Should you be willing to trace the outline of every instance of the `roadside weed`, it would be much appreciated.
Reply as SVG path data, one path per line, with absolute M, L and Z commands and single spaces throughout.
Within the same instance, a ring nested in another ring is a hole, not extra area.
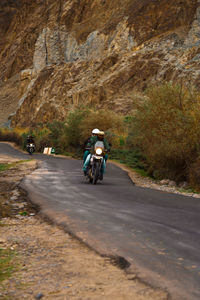
M 13 261 L 15 256 L 16 256 L 16 252 L 10 249 L 6 249 L 0 248 L 0 283 L 1 283 L 5 280 L 9 278 L 15 270 L 15 265 Z

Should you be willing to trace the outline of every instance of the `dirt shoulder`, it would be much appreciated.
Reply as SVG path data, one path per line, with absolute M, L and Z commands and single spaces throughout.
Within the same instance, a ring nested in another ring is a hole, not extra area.
M 103 258 L 59 228 L 42 220 L 35 209 L 27 200 L 26 193 L 19 188 L 19 183 L 22 178 L 33 170 L 37 165 L 36 161 L 23 162 L 17 163 L 16 159 L 12 159 L 7 157 L 0 157 L 0 164 L 5 163 L 13 163 L 9 169 L 0 172 L 0 260 L 1 264 L 0 273 L 0 299 L 65 299 L 100 299 L 106 299 L 162 300 L 167 299 L 166 293 L 158 289 L 155 289 L 140 281 L 135 274 L 129 274 L 115 266 L 111 262 L 110 258 Z
M 114 161 L 110 161 L 108 162 L 114 164 L 117 166 L 127 172 L 130 178 L 135 185 L 142 187 L 149 188 L 166 192 L 172 193 L 179 194 L 196 198 L 200 198 L 200 193 L 196 193 L 187 191 L 187 190 L 182 187 L 178 187 L 175 182 L 167 179 L 161 180 L 162 181 L 157 180 L 153 180 L 147 177 L 142 176 L 132 169 L 123 164 Z

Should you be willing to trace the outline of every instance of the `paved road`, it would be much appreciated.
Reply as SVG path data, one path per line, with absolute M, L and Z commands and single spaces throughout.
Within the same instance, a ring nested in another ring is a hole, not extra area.
M 22 186 L 27 190 L 32 201 L 40 205 L 42 212 L 57 223 L 61 224 L 96 250 L 102 253 L 121 255 L 131 263 L 131 268 L 143 279 L 156 286 L 164 288 L 171 294 L 173 299 L 200 300 L 200 200 L 188 197 L 137 187 L 132 183 L 126 173 L 112 164 L 108 164 L 106 175 L 103 182 L 95 186 L 85 182 L 81 172 L 81 161 L 41 155 L 32 156 L 40 160 L 40 169 L 36 170 L 23 181 Z M 22 154 L 6 144 L 0 144 L 0 152 L 21 158 L 29 158 L 27 154 Z

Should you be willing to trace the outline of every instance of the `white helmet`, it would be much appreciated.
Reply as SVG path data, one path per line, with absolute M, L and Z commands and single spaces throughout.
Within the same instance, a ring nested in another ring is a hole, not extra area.
M 92 134 L 98 134 L 100 132 L 99 129 L 96 128 L 92 130 Z

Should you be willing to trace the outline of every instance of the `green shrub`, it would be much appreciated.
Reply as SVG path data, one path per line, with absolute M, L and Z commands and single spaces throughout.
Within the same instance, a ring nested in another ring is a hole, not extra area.
M 3 163 L 0 163 L 0 171 L 4 171 L 10 168 L 11 166 L 11 165 Z
M 0 248 L 0 283 L 2 286 L 3 281 L 9 279 L 7 278 L 11 277 L 12 273 L 16 271 L 17 264 L 16 263 L 16 252 L 12 250 L 8 249 L 4 249 Z
M 86 119 L 88 115 L 88 110 L 84 109 L 76 109 L 76 110 L 69 112 L 68 116 L 67 117 L 67 122 L 64 133 L 64 137 L 61 137 L 66 139 L 66 147 L 68 151 L 76 151 L 80 149 L 82 144 L 83 139 L 82 138 L 82 129 L 81 125 Z M 88 136 L 84 137 L 87 138 L 87 137 Z
M 144 101 L 139 104 L 135 115 L 131 124 L 128 140 L 129 145 L 137 145 L 142 151 L 149 165 L 149 172 L 153 175 L 160 178 L 167 177 L 178 181 L 187 179 L 188 175 L 188 167 L 196 160 L 199 154 L 200 144 L 200 96 L 196 91 L 187 89 L 177 85 L 167 83 L 160 86 L 153 86 L 146 90 Z
M 21 135 L 13 130 L 7 129 L 0 129 L 0 141 L 4 141 L 13 142 L 20 146 L 22 146 L 22 139 Z
M 109 110 L 97 109 L 99 110 L 92 110 L 88 111 L 87 118 L 83 119 L 80 125 L 81 127 L 81 141 L 83 142 L 87 137 L 91 135 L 91 133 L 92 129 L 97 128 L 105 132 L 105 137 L 109 140 L 107 141 L 111 142 L 114 147 L 120 147 L 124 146 L 126 138 L 126 134 L 127 134 L 126 128 L 124 125 L 124 116 L 121 115 L 116 113 Z
M 45 147 L 49 147 L 51 146 L 51 142 L 48 136 L 48 135 L 45 134 L 45 135 L 38 137 L 36 136 L 35 140 L 36 150 L 38 152 L 43 152 L 43 151 Z
M 117 160 L 122 163 L 123 163 L 132 168 L 137 169 L 145 170 L 147 169 L 147 165 L 145 159 L 142 155 L 140 151 L 137 149 L 132 150 L 124 149 L 112 149 L 110 155 L 109 153 L 109 158 L 112 159 Z
M 189 182 L 192 187 L 197 191 L 200 192 L 200 157 L 192 164 L 191 165 L 189 169 Z
M 57 120 L 53 121 L 54 122 L 48 124 L 47 126 L 49 130 L 49 134 L 48 134 L 50 141 L 51 139 L 52 146 L 56 147 L 57 145 L 58 147 L 59 141 L 60 135 L 61 137 L 63 133 L 65 128 L 64 122 L 58 121 Z

